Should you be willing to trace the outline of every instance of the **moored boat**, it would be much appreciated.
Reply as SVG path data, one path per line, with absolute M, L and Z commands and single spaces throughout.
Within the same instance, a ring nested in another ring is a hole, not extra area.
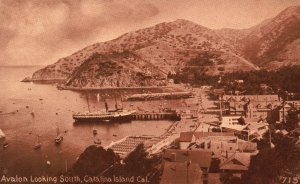
M 37 142 L 35 146 L 34 147 L 35 151 L 36 150 L 40 149 L 42 145 L 41 144 L 39 140 L 39 136 L 37 136 Z
M 3 144 L 3 147 L 4 149 L 8 147 L 8 143 L 7 142 Z
M 136 111 L 131 111 L 121 110 L 117 109 L 119 110 L 107 111 L 90 112 L 82 113 L 77 113 L 73 114 L 73 118 L 75 121 L 76 122 L 89 122 L 87 121 L 94 122 L 109 122 L 118 121 L 122 122 L 126 121 L 130 121 L 132 120 L 132 116 L 135 112 Z
M 60 135 L 60 132 L 58 126 L 57 128 L 57 137 L 55 139 L 55 144 L 58 145 L 63 141 L 63 136 Z
M 94 128 L 93 130 L 93 134 L 95 135 L 99 132 L 96 131 L 98 130 Z
M 4 132 L 0 129 L 0 139 L 6 138 L 5 137 L 5 136 Z

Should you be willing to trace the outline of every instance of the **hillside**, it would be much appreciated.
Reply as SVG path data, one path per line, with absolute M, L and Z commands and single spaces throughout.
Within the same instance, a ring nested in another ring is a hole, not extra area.
M 213 30 L 194 23 L 187 20 L 180 19 L 173 22 L 161 23 L 154 26 L 127 33 L 113 40 L 94 44 L 76 52 L 70 56 L 60 59 L 55 63 L 44 68 L 34 73 L 32 77 L 33 80 L 59 80 L 64 81 L 67 86 L 74 87 L 118 87 L 149 86 L 164 85 L 168 74 L 171 73 L 191 70 L 201 72 L 206 75 L 216 75 L 238 71 L 247 71 L 258 70 L 261 68 L 275 69 L 284 65 L 299 64 L 300 55 L 299 52 L 300 45 L 299 34 L 300 26 L 299 11 L 300 7 L 290 7 L 272 19 L 267 20 L 258 25 L 248 29 L 239 30 L 229 29 Z
M 283 66 L 294 65 L 300 65 L 300 11 L 300 6 L 296 6 L 287 8 L 274 18 L 264 22 L 261 24 L 253 28 L 251 32 L 245 37 L 241 39 L 240 44 L 243 45 L 242 56 L 257 65 L 264 68 L 269 69 L 277 69 Z

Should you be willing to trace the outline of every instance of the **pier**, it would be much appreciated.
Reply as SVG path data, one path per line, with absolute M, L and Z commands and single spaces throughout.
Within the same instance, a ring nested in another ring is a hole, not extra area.
M 130 96 L 125 99 L 128 101 L 137 101 L 152 100 L 169 99 L 176 99 L 187 98 L 191 98 L 195 95 L 193 93 L 189 92 L 171 92 L 167 93 L 157 93 L 139 94 L 135 94 Z
M 167 112 L 164 112 L 160 113 L 136 113 L 132 115 L 132 119 L 135 120 L 179 120 L 181 119 L 181 115 L 179 113 L 173 112 L 174 113 L 170 112 L 171 113 Z

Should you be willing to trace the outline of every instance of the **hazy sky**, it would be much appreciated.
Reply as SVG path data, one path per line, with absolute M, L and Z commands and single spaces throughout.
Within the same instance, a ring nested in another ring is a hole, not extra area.
M 107 41 L 127 32 L 164 22 L 173 21 L 177 19 L 187 19 L 204 26 L 215 29 L 224 28 L 247 28 L 257 24 L 266 19 L 272 17 L 289 6 L 300 5 L 300 0 L 0 0 L 0 65 L 28 65 L 37 64 L 42 65 L 54 63 L 58 59 L 68 55 L 84 47 L 97 42 Z

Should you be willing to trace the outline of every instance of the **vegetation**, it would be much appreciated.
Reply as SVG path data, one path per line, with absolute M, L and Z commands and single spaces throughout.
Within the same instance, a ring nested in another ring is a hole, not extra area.
M 159 183 L 159 174 L 158 170 L 161 163 L 161 159 L 155 156 L 153 157 L 148 157 L 148 153 L 146 152 L 143 144 L 141 144 L 136 147 L 136 149 L 129 154 L 123 161 L 121 164 L 121 159 L 110 149 L 106 150 L 101 147 L 91 146 L 86 149 L 80 156 L 78 160 L 73 166 L 71 174 L 73 175 L 84 176 L 84 175 L 97 176 L 102 175 L 113 178 L 113 176 L 120 176 L 125 177 L 140 176 L 145 177 L 147 176 L 150 184 L 154 184 Z
M 196 55 L 198 56 L 189 60 L 187 64 L 193 66 L 212 66 L 213 64 L 212 58 L 213 59 L 217 58 L 221 56 L 221 53 L 219 52 L 203 52 Z
M 220 82 L 219 80 L 219 76 L 210 76 L 205 74 L 205 69 L 185 68 L 181 71 L 173 75 L 169 75 L 169 78 L 173 78 L 175 83 L 189 83 L 193 85 L 212 85 L 217 88 L 224 88 L 226 93 L 244 92 L 244 94 L 257 94 L 257 92 L 263 93 L 263 90 L 261 88 L 261 84 L 265 84 L 271 88 L 274 92 L 278 92 L 280 90 L 298 93 L 300 93 L 300 66 L 288 66 L 282 68 L 277 71 L 270 71 L 264 70 L 244 72 L 237 72 L 225 74 L 222 77 Z M 234 81 L 237 80 L 243 80 L 243 83 L 237 85 Z M 271 94 L 272 90 L 267 92 Z
M 119 162 L 120 158 L 110 149 L 106 150 L 101 147 L 91 146 L 89 146 L 80 156 L 76 163 L 73 165 L 72 170 L 72 174 L 80 176 L 89 175 L 97 175 L 112 165 Z
M 300 150 L 296 147 L 294 139 L 287 137 L 282 136 L 284 135 L 278 134 L 274 134 L 273 143 L 274 141 L 275 147 L 273 148 L 266 147 L 260 150 L 260 151 L 256 156 L 252 157 L 250 165 L 248 171 L 243 175 L 241 183 L 250 184 L 263 184 L 280 183 L 281 178 L 282 176 L 289 177 L 293 177 L 295 174 L 300 172 Z

